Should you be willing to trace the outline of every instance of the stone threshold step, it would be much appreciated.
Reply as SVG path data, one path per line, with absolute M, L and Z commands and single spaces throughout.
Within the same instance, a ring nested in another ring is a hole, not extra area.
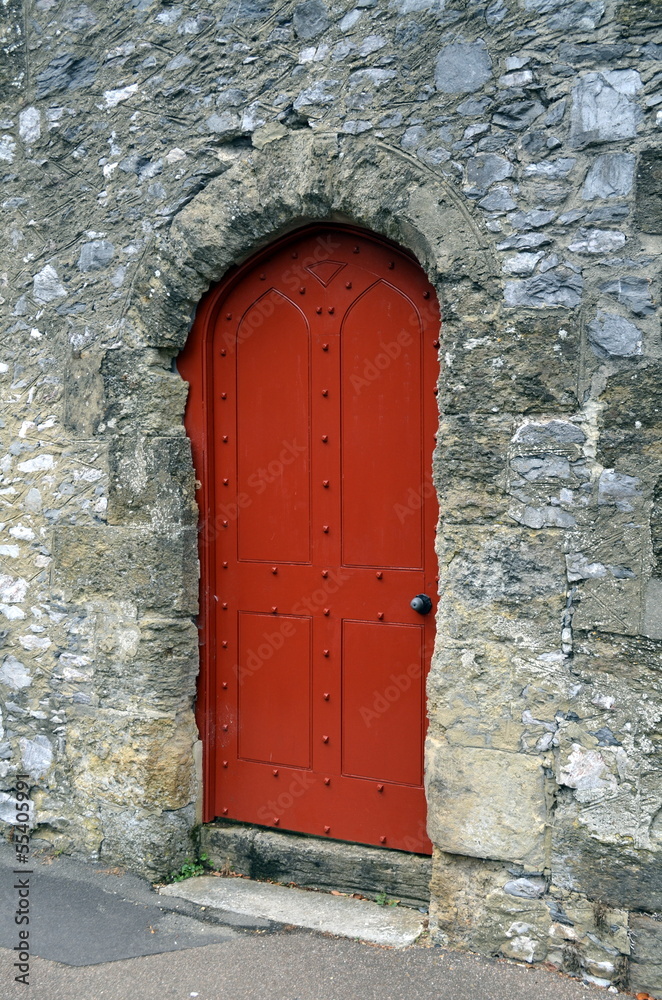
M 276 922 L 380 945 L 401 948 L 413 944 L 425 929 L 424 915 L 406 907 L 383 906 L 374 902 L 267 883 L 257 882 L 244 878 L 217 876 L 200 876 L 160 888 L 160 894 L 182 898 L 214 910 L 263 918 Z
M 373 899 L 383 894 L 408 906 L 427 908 L 430 899 L 431 857 L 400 851 L 349 843 L 262 827 L 221 819 L 202 826 L 199 833 L 199 851 L 207 855 L 212 866 L 218 871 L 243 875 L 259 881 L 272 881 L 307 888 L 357 893 Z

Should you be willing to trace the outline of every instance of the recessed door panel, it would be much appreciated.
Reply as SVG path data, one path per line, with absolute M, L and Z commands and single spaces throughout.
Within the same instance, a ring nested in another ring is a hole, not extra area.
M 309 357 L 310 333 L 305 315 L 282 293 L 272 288 L 259 298 L 245 313 L 238 328 L 236 345 L 237 429 L 238 554 L 240 559 L 306 562 L 310 561 L 310 459 L 309 436 L 310 420 Z
M 342 667 L 342 774 L 420 786 L 422 780 L 420 747 L 422 742 L 423 626 L 344 621 L 343 626 Z
M 421 338 L 422 327 L 419 312 L 409 296 L 386 281 L 380 280 L 367 289 L 349 308 L 343 322 L 341 334 L 342 372 L 342 547 L 344 564 L 422 568 L 423 563 L 422 504 L 407 511 L 412 502 L 410 490 L 419 497 L 426 478 L 423 473 Z
M 311 684 L 310 671 L 311 619 L 288 616 L 281 616 L 277 619 L 270 615 L 239 612 L 238 670 L 238 713 L 241 723 L 238 733 L 238 756 L 243 759 L 306 768 L 310 767 L 310 716 Z

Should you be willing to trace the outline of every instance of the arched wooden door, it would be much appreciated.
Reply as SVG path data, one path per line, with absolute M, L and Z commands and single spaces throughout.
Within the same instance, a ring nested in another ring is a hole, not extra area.
M 219 817 L 418 852 L 432 850 L 426 835 L 422 756 L 425 726 L 425 679 L 434 637 L 434 612 L 422 616 L 409 603 L 418 594 L 437 595 L 434 538 L 437 509 L 430 473 L 437 419 L 435 395 L 439 318 L 436 296 L 420 266 L 400 249 L 360 231 L 331 225 L 299 231 L 254 257 L 205 296 L 178 368 L 191 385 L 186 417 L 200 487 L 202 585 L 200 722 L 205 756 L 205 819 Z

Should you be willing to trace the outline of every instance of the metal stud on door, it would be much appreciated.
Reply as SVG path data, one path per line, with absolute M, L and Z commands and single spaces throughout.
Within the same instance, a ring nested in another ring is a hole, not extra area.
M 221 815 L 243 821 L 418 852 L 431 850 L 425 831 L 422 754 L 425 725 L 425 678 L 434 636 L 435 567 L 433 542 L 437 510 L 429 472 L 437 422 L 435 395 L 439 317 L 434 293 L 420 267 L 406 253 L 366 234 L 335 225 L 299 232 L 250 261 L 209 294 L 200 309 L 179 369 L 192 385 L 186 420 L 201 488 L 203 601 L 202 644 L 203 657 L 199 717 L 205 750 L 205 818 Z

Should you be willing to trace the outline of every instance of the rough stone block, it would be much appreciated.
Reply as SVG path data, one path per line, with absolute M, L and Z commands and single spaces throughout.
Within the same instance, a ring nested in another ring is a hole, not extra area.
M 444 520 L 479 523 L 500 517 L 507 508 L 508 499 L 503 492 L 502 482 L 506 466 L 506 457 L 512 422 L 509 417 L 497 417 L 486 415 L 469 414 L 441 418 L 433 466 L 435 484 L 438 491 L 441 515 Z
M 644 150 L 640 155 L 636 176 L 636 204 L 635 221 L 644 233 L 662 234 L 662 154 L 659 149 Z
M 482 412 L 493 414 L 497 409 L 509 413 L 555 412 L 574 411 L 576 407 L 576 377 L 574 367 L 578 355 L 579 333 L 572 317 L 567 312 L 557 318 L 549 315 L 510 318 L 506 327 L 478 326 L 464 327 L 453 337 L 454 330 L 446 329 L 445 338 L 446 362 L 442 369 L 441 390 L 445 412 L 449 414 Z
M 427 769 L 426 786 L 429 800 L 437 804 L 429 819 L 429 833 L 433 843 L 448 853 L 519 862 L 539 867 L 544 866 L 544 833 L 547 820 L 543 773 L 540 759 L 522 754 L 463 747 L 452 747 L 433 738 L 428 738 L 426 755 Z
M 186 436 L 147 438 L 130 435 L 115 438 L 111 443 L 109 459 L 110 471 L 110 483 L 108 509 L 108 519 L 110 524 L 129 524 L 150 523 L 163 531 L 167 526 L 196 525 L 198 518 L 198 509 L 194 499 L 194 477 L 190 443 Z
M 637 913 L 631 915 L 630 924 L 632 939 L 632 954 L 629 985 L 632 992 L 645 992 L 657 997 L 662 996 L 662 919 Z
M 535 532 L 525 528 L 456 526 L 445 525 L 443 539 L 439 541 L 440 567 L 440 606 L 439 619 L 447 633 L 459 639 L 464 636 L 510 638 L 516 633 L 521 636 L 530 633 L 532 624 L 538 637 L 534 642 L 557 648 L 559 641 L 561 615 L 566 601 L 565 559 L 561 551 L 562 540 L 557 533 Z M 515 617 L 518 626 L 513 629 Z
M 169 613 L 194 614 L 197 610 L 197 535 L 194 528 L 179 529 L 163 535 L 141 528 L 60 526 L 55 530 L 53 549 L 55 585 L 68 601 L 96 600 L 118 596 L 122 599 L 134 602 L 144 609 Z
M 96 624 L 93 685 L 100 707 L 135 712 L 148 706 L 161 712 L 180 711 L 191 706 L 195 693 L 195 681 L 199 667 L 198 631 L 193 622 L 185 619 L 122 620 L 119 615 L 98 614 Z
M 107 352 L 101 366 L 106 402 L 105 421 L 112 420 L 117 429 L 122 430 L 128 427 L 134 434 L 137 429 L 146 435 L 171 434 L 174 427 L 182 427 L 184 408 L 188 391 L 187 385 L 176 372 L 168 370 L 158 352 L 117 350 Z

